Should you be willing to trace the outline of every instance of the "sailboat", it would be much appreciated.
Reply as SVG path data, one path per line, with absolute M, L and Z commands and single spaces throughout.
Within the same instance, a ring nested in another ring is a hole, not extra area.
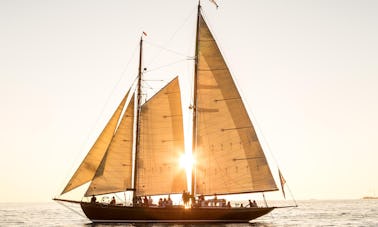
M 188 178 L 184 169 L 177 168 L 177 161 L 184 150 L 184 133 L 179 80 L 175 78 L 145 102 L 142 101 L 142 76 L 143 34 L 140 40 L 140 50 L 137 85 L 129 89 L 105 127 L 64 189 L 61 196 L 85 184 L 90 183 L 82 201 L 77 201 L 88 218 L 95 222 L 246 222 L 269 213 L 277 207 L 265 207 L 232 207 L 222 199 L 217 199 L 216 196 L 248 193 L 279 191 L 260 143 L 229 69 L 203 16 L 199 2 L 197 13 L 193 100 L 190 108 L 192 115 L 192 154 L 196 161 Z M 180 194 L 188 187 L 187 178 L 191 179 L 190 194 L 191 202 L 186 205 L 154 205 L 142 200 L 152 196 Z M 132 202 L 121 204 L 96 202 L 96 196 L 123 192 L 132 193 Z M 211 201 L 203 199 L 206 196 L 215 196 Z M 55 200 L 74 202 L 57 198 Z

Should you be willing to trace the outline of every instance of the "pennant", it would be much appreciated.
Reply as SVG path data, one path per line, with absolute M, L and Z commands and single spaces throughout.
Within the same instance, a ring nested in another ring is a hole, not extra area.
M 279 175 L 281 186 L 282 192 L 285 199 L 286 199 L 284 188 L 284 183 L 285 185 L 286 181 L 283 176 L 280 170 L 278 168 L 279 174 Z
M 217 9 L 218 9 L 219 6 L 218 5 L 215 0 L 210 0 L 211 3 L 212 1 L 213 5 L 214 3 Z

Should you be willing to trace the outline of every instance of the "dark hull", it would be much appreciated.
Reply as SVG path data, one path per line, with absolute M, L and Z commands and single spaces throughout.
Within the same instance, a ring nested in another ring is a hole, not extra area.
M 81 207 L 88 218 L 94 222 L 164 222 L 199 223 L 220 222 L 227 223 L 246 222 L 264 215 L 275 209 L 273 207 L 265 208 L 192 208 L 186 209 L 182 207 L 166 208 L 150 207 L 152 208 L 142 207 L 105 206 L 107 205 L 85 203 L 81 203 Z

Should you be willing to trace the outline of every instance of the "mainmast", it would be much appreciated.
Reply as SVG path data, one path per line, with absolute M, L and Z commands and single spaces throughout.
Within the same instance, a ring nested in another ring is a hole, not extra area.
M 192 105 L 193 111 L 193 117 L 192 138 L 192 156 L 195 157 L 194 155 L 196 151 L 197 147 L 197 94 L 197 88 L 198 66 L 198 55 L 199 49 L 198 45 L 199 39 L 199 31 L 200 13 L 201 7 L 200 0 L 199 0 L 198 4 L 197 17 L 196 36 L 195 57 L 194 56 L 195 61 L 194 68 L 195 66 L 194 73 L 194 78 L 193 107 Z M 194 197 L 196 193 L 195 190 L 196 181 L 195 183 L 196 174 L 195 165 L 192 166 L 191 177 L 191 193 Z
M 137 175 L 138 165 L 137 167 L 138 161 L 138 156 L 140 148 L 140 118 L 142 95 L 141 89 L 142 75 L 142 66 L 143 36 L 145 33 L 143 32 L 140 39 L 140 48 L 139 59 L 138 76 L 137 91 L 136 120 L 136 136 L 135 151 L 134 168 L 133 187 L 134 193 L 133 197 L 137 196 L 136 195 L 136 189 Z M 134 198 L 133 200 L 133 204 L 135 202 Z

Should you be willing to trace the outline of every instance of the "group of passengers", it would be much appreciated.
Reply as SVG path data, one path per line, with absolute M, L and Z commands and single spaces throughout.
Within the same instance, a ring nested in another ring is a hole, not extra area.
M 149 207 L 153 205 L 153 201 L 150 195 L 147 199 L 147 195 L 146 197 L 145 195 L 143 199 L 141 196 L 138 196 L 134 198 L 134 204 L 138 205 L 136 206 Z
M 224 199 L 218 199 L 216 194 L 215 193 L 213 199 L 211 199 L 205 200 L 205 197 L 202 195 L 199 196 L 197 200 L 193 203 L 192 202 L 192 206 L 197 207 L 224 207 L 231 208 L 231 204 L 229 200 L 228 202 Z M 249 199 L 249 204 L 245 207 L 249 207 L 248 206 L 252 208 L 255 207 L 259 207 L 254 199 L 253 202 L 250 200 Z M 240 207 L 244 207 L 242 202 L 240 205 Z
M 249 205 L 248 203 L 249 207 L 258 207 L 258 206 L 255 200 L 254 199 L 252 203 L 250 199 L 249 201 Z
M 160 198 L 158 204 L 159 207 L 164 207 L 162 208 L 167 207 L 171 207 L 173 206 L 173 202 L 170 197 L 169 195 L 167 200 L 165 197 L 164 199 Z
M 115 206 L 116 205 L 116 201 L 114 195 L 109 203 L 109 205 L 111 205 Z M 94 204 L 98 203 L 97 200 L 97 199 L 93 194 L 91 198 L 91 203 Z
M 226 204 L 226 199 L 219 199 L 217 198 L 217 194 L 214 194 L 214 198 L 213 199 L 205 200 L 205 196 L 204 195 L 200 195 L 197 200 L 188 192 L 184 190 L 182 195 L 182 199 L 185 206 L 189 205 L 189 201 L 192 200 L 192 204 L 191 202 L 192 207 L 224 207 L 231 208 L 231 204 L 229 200 Z M 144 198 L 138 196 L 134 198 L 134 201 L 137 206 L 148 207 L 156 206 L 153 202 L 153 201 L 150 195 L 147 199 L 147 196 L 144 196 Z M 158 207 L 162 207 L 163 208 L 168 207 L 172 207 L 173 206 L 173 202 L 169 195 L 168 194 L 168 198 L 160 198 L 158 203 Z M 255 200 L 251 201 L 249 199 L 248 204 L 246 207 L 258 207 L 258 206 Z M 109 204 L 110 205 L 116 205 L 116 201 L 114 196 L 113 196 Z M 91 203 L 97 203 L 96 197 L 93 195 L 91 199 Z M 241 204 L 240 207 L 243 207 L 243 204 Z
M 189 204 L 189 202 L 191 199 L 193 204 L 194 200 L 194 196 L 193 196 L 188 192 L 187 192 L 184 190 L 182 194 L 182 200 L 185 206 L 188 206 Z
M 148 207 L 155 207 L 156 205 L 157 204 L 153 204 L 153 201 L 151 196 L 150 195 L 147 199 L 147 196 L 141 197 L 137 196 L 139 197 L 136 197 L 136 202 L 137 206 Z M 169 195 L 168 194 L 168 198 L 160 198 L 158 202 L 158 207 L 162 207 L 163 208 L 168 207 L 172 207 L 173 206 L 173 202 Z
M 231 208 L 231 204 L 229 200 L 226 204 L 226 200 L 224 199 L 218 199 L 216 194 L 215 193 L 213 199 L 211 199 L 205 200 L 205 196 L 204 195 L 200 195 L 198 198 L 197 203 L 193 204 L 197 207 L 227 207 Z

